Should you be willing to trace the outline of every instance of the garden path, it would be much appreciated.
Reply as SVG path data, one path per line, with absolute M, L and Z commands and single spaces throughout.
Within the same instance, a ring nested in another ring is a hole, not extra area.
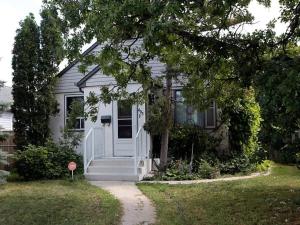
M 134 182 L 110 181 L 91 181 L 91 185 L 92 184 L 110 192 L 112 194 L 118 199 L 119 199 L 123 206 L 123 213 L 121 225 L 147 225 L 154 224 L 156 216 L 155 209 L 152 203 L 137 187 Z

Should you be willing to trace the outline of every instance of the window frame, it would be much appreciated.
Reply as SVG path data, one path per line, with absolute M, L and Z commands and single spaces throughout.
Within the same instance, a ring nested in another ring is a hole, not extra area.
M 68 98 L 77 97 L 83 97 L 83 101 L 84 99 L 84 95 L 82 94 L 68 94 L 70 95 L 65 95 L 64 98 L 64 126 L 66 126 L 68 117 L 67 100 Z M 77 131 L 84 131 L 85 129 L 85 119 L 82 115 L 81 117 L 77 117 L 76 119 L 79 119 L 79 127 L 81 128 L 74 128 L 70 130 Z M 82 120 L 84 121 L 82 124 Z M 83 127 L 82 125 L 83 123 Z

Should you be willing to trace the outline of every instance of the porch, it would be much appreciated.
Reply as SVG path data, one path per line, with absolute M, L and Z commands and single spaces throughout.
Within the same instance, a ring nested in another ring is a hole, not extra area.
M 128 156 L 108 156 L 105 147 L 105 140 L 105 126 L 95 126 L 91 127 L 84 139 L 84 173 L 85 177 L 89 180 L 97 181 L 102 180 L 110 181 L 114 180 L 121 181 L 137 181 L 142 180 L 145 175 L 151 171 L 151 160 L 149 156 L 150 154 L 150 137 L 145 130 L 141 126 L 133 138 L 133 144 L 131 150 L 132 154 L 128 154 Z M 116 146 L 112 145 L 113 149 Z

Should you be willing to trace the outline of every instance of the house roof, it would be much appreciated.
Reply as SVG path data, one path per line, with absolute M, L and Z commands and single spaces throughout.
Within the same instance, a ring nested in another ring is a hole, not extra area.
M 80 61 L 77 59 L 72 62 L 62 70 L 59 72 L 57 76 L 60 77 L 66 72 L 70 69 L 76 64 Z M 94 44 L 93 44 L 86 50 L 82 53 L 82 56 L 86 56 L 87 55 L 99 45 L 96 41 Z
M 86 81 L 90 78 L 96 73 L 100 70 L 100 66 L 98 65 L 93 69 L 78 82 L 77 81 L 77 86 L 80 88 L 84 86 Z
M 3 86 L 5 87 L 0 87 L 0 103 L 8 104 L 13 103 L 12 88 L 13 87 Z

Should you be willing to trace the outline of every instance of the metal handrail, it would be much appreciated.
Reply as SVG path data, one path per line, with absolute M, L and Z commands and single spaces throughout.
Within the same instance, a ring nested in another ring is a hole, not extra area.
M 91 127 L 84 139 L 84 173 L 87 173 L 87 169 L 89 165 L 93 159 L 94 155 L 94 129 L 95 128 Z M 87 151 L 89 150 L 88 146 L 87 146 L 90 135 L 92 135 L 92 148 L 90 148 L 91 152 L 92 150 L 91 157 L 89 160 L 87 157 Z
M 140 161 L 141 155 L 141 149 L 143 148 L 142 143 L 143 145 L 143 135 L 144 131 L 143 127 L 140 127 L 135 137 L 135 148 L 134 163 L 135 171 L 135 175 L 137 174 L 138 166 Z

